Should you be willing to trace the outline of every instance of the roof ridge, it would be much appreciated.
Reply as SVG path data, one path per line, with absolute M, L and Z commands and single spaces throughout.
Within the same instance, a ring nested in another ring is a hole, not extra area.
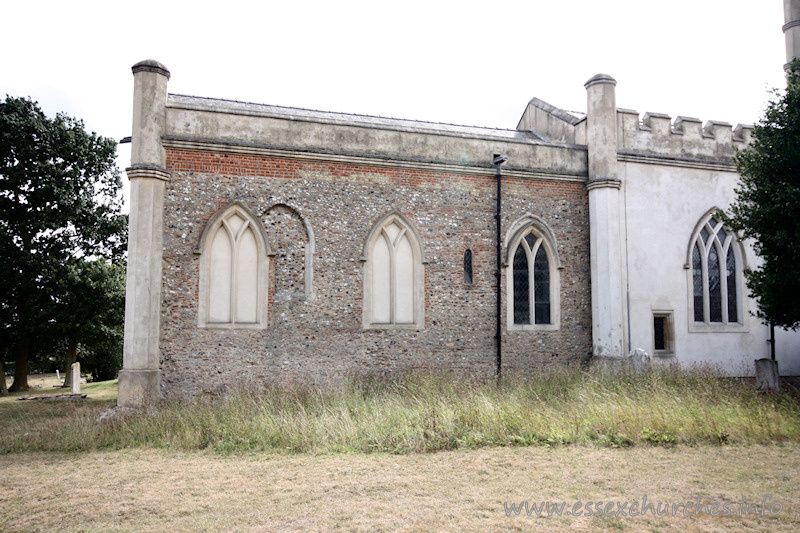
M 274 108 L 286 110 L 292 110 L 306 112 L 367 118 L 411 123 L 437 125 L 450 126 L 462 128 L 470 128 L 495 131 L 517 132 L 517 129 L 463 124 L 459 124 L 448 122 L 441 122 L 426 120 L 403 118 L 338 111 L 329 111 L 317 109 L 261 103 L 248 101 L 229 99 L 199 96 L 176 93 L 168 93 L 172 96 L 205 100 Z

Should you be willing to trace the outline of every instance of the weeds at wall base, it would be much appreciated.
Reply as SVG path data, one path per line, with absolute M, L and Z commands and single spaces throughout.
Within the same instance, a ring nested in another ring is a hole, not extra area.
M 191 401 L 170 401 L 98 423 L 97 416 L 108 404 L 66 410 L 59 416 L 36 411 L 0 421 L 7 429 L 0 436 L 0 453 L 31 451 L 78 451 L 143 447 L 189 450 L 212 450 L 223 454 L 268 451 L 282 453 L 419 453 L 492 446 L 559 446 L 578 445 L 608 447 L 751 444 L 800 441 L 800 393 L 791 391 L 775 395 L 758 394 L 748 382 L 718 378 L 709 370 L 654 369 L 646 373 L 590 371 L 567 367 L 536 376 L 506 376 L 501 385 L 444 373 L 416 372 L 390 377 L 359 377 L 337 387 L 323 389 L 301 384 L 268 384 L 265 389 L 228 392 L 225 398 L 207 396 Z

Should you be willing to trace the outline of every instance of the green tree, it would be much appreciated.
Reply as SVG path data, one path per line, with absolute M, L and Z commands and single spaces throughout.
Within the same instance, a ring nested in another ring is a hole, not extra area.
M 742 177 L 736 192 L 737 196 L 726 222 L 745 237 L 754 239 L 754 251 L 764 261 L 760 267 L 746 272 L 748 288 L 757 302 L 759 317 L 780 327 L 795 329 L 800 325 L 800 61 L 796 60 L 790 64 L 787 76 L 787 87 L 784 92 L 774 91 L 775 98 L 770 102 L 763 118 L 755 125 L 750 146 L 736 155 L 737 168 Z
M 54 290 L 76 260 L 83 258 L 120 258 L 124 250 L 126 218 L 121 214 L 121 180 L 115 161 L 116 141 L 85 131 L 83 122 L 59 113 L 54 119 L 48 118 L 33 100 L 8 96 L 0 105 L 0 278 L 4 287 L 0 294 L 0 317 L 2 324 L 0 351 L 9 351 L 14 359 L 14 380 L 10 390 L 26 390 L 29 356 L 55 340 L 51 336 L 59 327 L 51 327 L 56 319 L 59 302 Z
M 64 369 L 65 377 L 64 388 L 71 385 L 71 365 L 76 362 L 80 344 L 82 355 L 81 371 L 96 370 L 93 374 L 96 380 L 100 371 L 106 379 L 114 379 L 119 368 L 114 364 L 121 359 L 121 345 L 124 322 L 125 278 L 125 266 L 120 263 L 111 263 L 104 260 L 78 260 L 68 265 L 54 292 L 58 295 L 56 308 L 55 325 L 67 345 Z

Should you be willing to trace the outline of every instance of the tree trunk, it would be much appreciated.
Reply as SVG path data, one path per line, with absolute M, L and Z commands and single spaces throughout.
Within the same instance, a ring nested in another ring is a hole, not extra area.
M 9 389 L 9 392 L 25 391 L 30 390 L 28 383 L 28 378 L 29 368 L 28 364 L 29 350 L 29 344 L 27 341 L 23 341 L 14 348 L 15 356 L 15 362 L 14 379 L 12 385 Z
M 5 375 L 4 360 L 5 356 L 5 352 L 4 350 L 0 352 L 0 396 L 4 396 L 9 393 L 6 382 Z
M 71 387 L 72 368 L 72 364 L 76 362 L 76 355 L 78 342 L 76 337 L 75 339 L 74 337 L 69 339 L 67 358 L 66 365 L 66 369 L 64 372 L 64 383 L 61 387 L 67 388 Z
M 31 276 L 27 273 L 23 272 L 19 289 L 20 299 L 19 304 L 19 309 L 21 320 L 21 328 L 17 337 L 18 342 L 13 345 L 14 358 L 15 362 L 14 377 L 11 387 L 9 388 L 9 392 L 27 391 L 31 389 L 28 384 L 29 364 L 29 355 L 31 342 L 30 337 L 24 326 L 25 320 L 30 320 L 31 300 L 29 289 L 31 285 Z M 29 250 L 31 246 L 32 235 L 25 233 L 22 236 L 25 250 Z

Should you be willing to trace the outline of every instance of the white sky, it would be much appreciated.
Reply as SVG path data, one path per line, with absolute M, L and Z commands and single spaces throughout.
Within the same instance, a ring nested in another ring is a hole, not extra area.
M 0 16 L 0 95 L 31 96 L 49 116 L 61 111 L 84 120 L 88 129 L 118 140 L 130 134 L 133 79 L 130 66 L 143 59 L 157 59 L 172 72 L 169 92 L 315 109 L 514 129 L 528 101 L 535 96 L 564 109 L 584 111 L 587 103 L 583 84 L 596 73 L 607 73 L 617 78 L 617 106 L 631 109 L 739 123 L 753 123 L 762 115 L 772 87 L 783 87 L 784 42 L 782 0 L 581 0 L 407 1 L 391 3 L 377 1 L 229 0 L 222 2 L 149 1 L 117 2 L 19 0 L 4 3 Z M 120 147 L 119 167 L 129 165 L 129 145 Z

